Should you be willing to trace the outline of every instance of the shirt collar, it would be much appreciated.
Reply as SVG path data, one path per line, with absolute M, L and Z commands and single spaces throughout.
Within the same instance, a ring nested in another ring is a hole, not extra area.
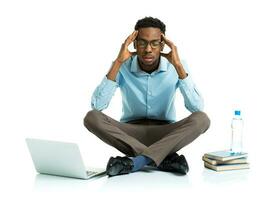
M 142 70 L 141 70 L 139 66 L 138 61 L 137 55 L 135 55 L 132 60 L 131 65 L 131 72 L 140 73 L 146 73 Z M 162 56 L 160 56 L 160 61 L 159 66 L 157 70 L 154 71 L 157 72 L 157 73 L 161 71 L 167 71 L 169 62 L 168 63 L 167 59 Z

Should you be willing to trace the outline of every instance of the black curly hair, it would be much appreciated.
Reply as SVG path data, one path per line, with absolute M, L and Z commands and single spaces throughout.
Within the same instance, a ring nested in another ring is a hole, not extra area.
M 138 30 L 140 28 L 145 28 L 150 27 L 159 28 L 164 35 L 166 30 L 166 25 L 160 20 L 157 18 L 150 17 L 146 17 L 144 18 L 143 18 L 137 21 L 137 22 L 135 26 L 135 30 Z

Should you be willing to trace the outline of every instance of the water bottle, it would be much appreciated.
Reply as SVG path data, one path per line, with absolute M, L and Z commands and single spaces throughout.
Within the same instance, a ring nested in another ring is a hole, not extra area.
M 243 121 L 242 119 L 240 110 L 235 110 L 231 125 L 232 131 L 231 149 L 232 152 L 235 153 L 241 153 L 242 151 L 242 147 L 243 125 Z

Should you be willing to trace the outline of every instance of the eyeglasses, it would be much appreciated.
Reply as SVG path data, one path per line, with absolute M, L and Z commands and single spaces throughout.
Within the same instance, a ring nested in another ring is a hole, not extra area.
M 138 39 L 137 41 L 136 39 L 136 44 L 138 48 L 146 48 L 148 45 L 149 43 L 151 47 L 153 49 L 155 49 L 161 46 L 162 42 L 163 41 L 155 40 L 151 41 L 147 41 L 142 39 Z

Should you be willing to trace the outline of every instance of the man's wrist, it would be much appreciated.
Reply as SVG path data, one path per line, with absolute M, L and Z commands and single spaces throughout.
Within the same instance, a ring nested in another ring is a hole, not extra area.
M 181 79 L 185 79 L 188 75 L 184 69 L 182 64 L 180 63 L 176 64 L 174 66 L 178 74 L 180 80 Z
M 117 74 L 120 68 L 122 63 L 116 59 L 116 60 L 113 61 L 111 68 L 106 76 L 107 78 L 108 79 L 114 81 L 115 81 Z
M 121 65 L 123 62 L 124 61 L 120 61 L 118 58 L 114 60 L 114 63 Z

